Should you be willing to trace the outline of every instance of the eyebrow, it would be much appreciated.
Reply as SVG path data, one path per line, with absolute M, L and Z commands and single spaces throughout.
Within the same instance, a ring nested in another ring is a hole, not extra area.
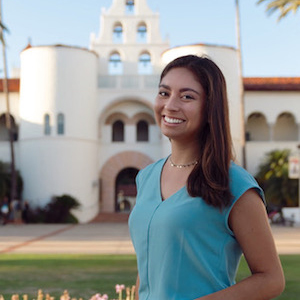
M 178 91 L 182 92 L 191 91 L 199 95 L 200 97 L 200 93 L 197 91 L 191 88 L 183 88 Z M 161 87 L 166 89 L 171 90 L 171 89 L 168 85 L 162 84 L 160 84 L 159 87 L 160 89 Z

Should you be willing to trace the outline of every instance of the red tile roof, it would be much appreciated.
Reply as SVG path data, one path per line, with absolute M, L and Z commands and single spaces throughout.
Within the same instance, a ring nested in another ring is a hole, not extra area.
M 300 91 L 300 77 L 245 77 L 244 79 L 243 77 L 244 87 L 245 91 Z
M 300 91 L 300 77 L 246 77 L 243 78 L 244 86 L 245 91 Z M 20 79 L 16 78 L 8 79 L 9 91 L 12 92 L 19 92 L 20 84 Z M 3 79 L 0 79 L 0 92 L 3 92 Z
M 20 79 L 16 78 L 14 79 L 8 79 L 8 88 L 9 92 L 19 92 L 20 84 Z M 3 79 L 0 79 L 0 92 L 3 92 Z

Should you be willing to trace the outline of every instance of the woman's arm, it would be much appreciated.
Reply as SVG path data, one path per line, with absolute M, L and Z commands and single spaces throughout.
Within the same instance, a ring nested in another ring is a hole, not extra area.
M 229 216 L 229 224 L 234 233 L 236 238 L 242 249 L 246 260 L 251 271 L 252 275 L 245 279 L 230 287 L 215 293 L 199 298 L 199 300 L 231 300 L 235 299 L 242 300 L 269 300 L 279 295 L 283 292 L 285 285 L 284 276 L 279 258 L 275 246 L 264 205 L 261 199 L 254 190 L 248 190 L 235 204 Z
M 135 300 L 139 300 L 139 294 L 138 296 L 139 286 L 139 275 L 137 275 L 136 283 L 135 292 Z

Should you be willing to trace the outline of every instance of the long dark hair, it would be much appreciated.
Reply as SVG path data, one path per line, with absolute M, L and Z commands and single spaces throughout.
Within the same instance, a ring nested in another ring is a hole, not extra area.
M 161 75 L 160 81 L 172 68 L 185 68 L 192 72 L 203 88 L 205 93 L 205 119 L 204 124 L 199 133 L 199 144 L 201 150 L 199 154 L 200 160 L 188 177 L 187 189 L 191 197 L 201 197 L 207 203 L 212 206 L 222 208 L 229 205 L 232 197 L 229 186 L 229 172 L 230 162 L 233 156 L 232 151 L 232 143 L 230 130 L 228 106 L 226 83 L 223 74 L 217 65 L 210 58 L 191 55 L 186 55 L 178 58 L 170 62 L 164 69 Z

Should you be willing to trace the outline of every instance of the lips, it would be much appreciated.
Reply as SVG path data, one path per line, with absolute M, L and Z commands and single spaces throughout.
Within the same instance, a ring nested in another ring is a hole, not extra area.
M 184 122 L 184 120 L 176 118 L 165 116 L 163 116 L 163 118 L 166 123 L 173 124 L 179 124 Z

